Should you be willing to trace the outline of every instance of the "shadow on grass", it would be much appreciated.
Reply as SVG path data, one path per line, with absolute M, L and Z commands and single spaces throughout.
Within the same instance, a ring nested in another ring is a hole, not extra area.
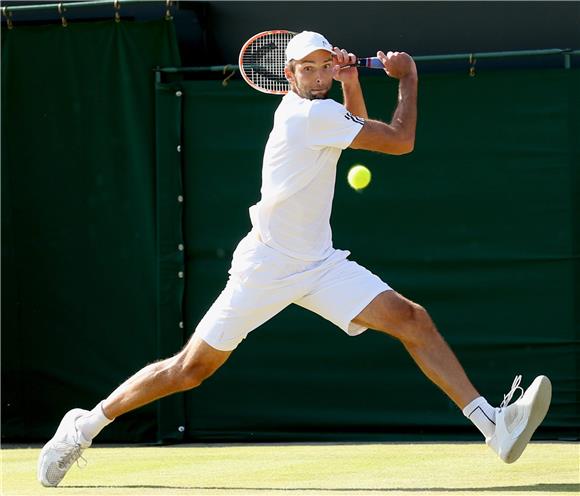
M 73 489 L 160 489 L 234 491 L 285 491 L 289 492 L 296 491 L 339 492 L 339 493 L 358 492 L 472 492 L 476 493 L 485 492 L 512 491 L 510 492 L 580 492 L 580 484 L 548 483 L 542 484 L 515 486 L 501 486 L 457 488 L 435 487 L 397 488 L 316 488 L 288 487 L 284 488 L 264 487 L 188 486 L 144 485 L 90 485 L 60 486 L 61 491 L 68 488 Z

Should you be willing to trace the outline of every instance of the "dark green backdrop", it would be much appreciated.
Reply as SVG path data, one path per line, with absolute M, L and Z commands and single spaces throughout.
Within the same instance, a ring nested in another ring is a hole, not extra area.
M 2 66 L 2 435 L 4 440 L 46 440 L 68 407 L 91 407 L 144 363 L 176 353 L 224 285 L 232 251 L 250 227 L 247 208 L 259 198 L 261 157 L 279 98 L 256 93 L 235 79 L 225 87 L 216 81 L 154 83 L 153 66 L 180 65 L 171 22 L 113 22 L 25 28 L 3 31 Z M 419 124 L 415 153 L 401 158 L 347 150 L 340 161 L 333 218 L 335 246 L 352 250 L 352 258 L 370 268 L 402 293 L 426 306 L 480 390 L 498 405 L 516 373 L 524 373 L 526 386 L 537 373 L 549 374 L 554 383 L 554 403 L 540 435 L 547 437 L 573 435 L 578 421 L 578 202 L 579 72 L 574 70 L 507 71 L 466 74 L 428 75 L 421 78 Z M 381 439 L 404 433 L 457 437 L 462 432 L 477 433 L 439 391 L 426 381 L 397 342 L 375 332 L 351 339 L 316 315 L 292 306 L 249 336 L 223 368 L 196 391 L 167 399 L 119 419 L 98 438 L 103 441 Z M 389 120 L 395 101 L 397 83 L 384 77 L 363 78 L 370 116 Z M 348 189 L 345 178 L 349 165 L 361 161 L 373 170 L 373 183 L 362 195 Z
M 483 73 L 472 79 L 463 74 L 427 75 L 420 84 L 419 126 L 414 154 L 400 158 L 347 150 L 340 161 L 332 222 L 336 247 L 351 249 L 352 258 L 370 268 L 402 293 L 426 306 L 462 361 L 475 383 L 491 402 L 498 405 L 516 373 L 523 373 L 527 385 L 537 373 L 547 373 L 554 381 L 554 403 L 545 425 L 561 433 L 577 424 L 578 292 L 578 102 L 579 72 L 558 70 Z M 396 341 L 371 333 L 352 339 L 319 317 L 294 306 L 251 334 L 220 373 L 187 397 L 188 431 L 191 439 L 237 438 L 301 439 L 374 438 L 396 432 L 452 434 L 470 427 L 452 404 L 422 376 Z M 226 282 L 230 253 L 249 227 L 247 207 L 259 198 L 261 157 L 279 98 L 256 93 L 237 81 L 223 88 L 219 82 L 190 82 L 179 85 L 184 91 L 184 134 L 185 234 L 187 244 L 186 329 L 191 330 Z M 396 83 L 382 76 L 363 80 L 370 116 L 389 120 L 396 99 Z M 360 195 L 347 187 L 346 174 L 350 164 L 364 163 L 374 172 L 372 185 Z
M 8 440 L 45 439 L 56 426 L 64 411 L 77 404 L 88 408 L 130 373 L 159 356 L 158 265 L 156 225 L 156 165 L 154 90 L 155 66 L 180 64 L 172 22 L 160 21 L 139 23 L 129 22 L 70 23 L 66 29 L 58 25 L 2 30 L 2 438 Z M 131 441 L 155 438 L 157 405 L 151 405 L 113 426 L 103 437 Z

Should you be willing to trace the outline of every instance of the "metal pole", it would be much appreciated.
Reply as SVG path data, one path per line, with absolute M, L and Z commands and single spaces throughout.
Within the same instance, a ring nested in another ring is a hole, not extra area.
M 545 49 L 541 50 L 530 50 L 514 51 L 492 52 L 480 52 L 456 54 L 418 56 L 414 57 L 415 60 L 420 61 L 438 61 L 461 60 L 468 60 L 472 58 L 480 59 L 485 58 L 500 58 L 536 56 L 554 55 L 558 55 L 568 51 L 568 49 Z
M 562 55 L 569 60 L 571 55 L 580 55 L 580 50 L 562 49 L 544 49 L 542 50 L 508 51 L 502 52 L 486 52 L 454 54 L 418 56 L 412 57 L 417 61 L 421 62 L 434 61 L 443 61 L 464 60 L 469 62 L 475 59 L 509 58 L 518 57 L 545 56 Z M 238 65 L 233 64 L 223 66 L 179 67 L 162 67 L 155 70 L 166 73 L 187 73 L 210 72 L 222 72 L 234 69 L 239 69 Z
M 63 2 L 62 4 L 67 10 L 71 9 L 87 7 L 108 6 L 113 6 L 115 2 L 114 0 L 87 0 L 89 1 L 69 2 Z M 22 12 L 26 12 L 42 10 L 54 10 L 59 8 L 60 3 L 55 3 L 53 4 L 25 5 L 19 6 L 13 6 L 3 7 L 8 11 L 13 13 Z M 143 4 L 152 2 L 161 3 L 165 3 L 165 0 L 120 0 L 121 5 L 144 3 Z

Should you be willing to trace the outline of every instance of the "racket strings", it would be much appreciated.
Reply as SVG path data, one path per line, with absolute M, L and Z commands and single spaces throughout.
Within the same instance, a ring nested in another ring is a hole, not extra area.
M 285 49 L 288 43 L 293 36 L 293 33 L 284 32 L 282 33 L 269 33 L 254 40 L 251 44 L 247 46 L 242 58 L 243 69 L 247 77 L 256 85 L 266 90 L 273 92 L 286 93 L 290 89 L 289 84 L 284 75 L 285 57 Z

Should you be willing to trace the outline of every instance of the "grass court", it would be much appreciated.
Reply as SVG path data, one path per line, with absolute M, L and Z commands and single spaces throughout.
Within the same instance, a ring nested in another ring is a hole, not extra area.
M 517 463 L 509 465 L 503 463 L 482 443 L 432 443 L 330 444 L 188 445 L 165 447 L 94 447 L 83 453 L 89 463 L 83 468 L 74 465 L 58 489 L 44 488 L 36 481 L 36 463 L 40 448 L 2 448 L 2 496 L 60 495 L 64 496 L 193 495 L 213 496 L 280 495 L 329 496 L 333 495 L 368 496 L 380 494 L 410 496 L 431 494 L 457 496 L 527 495 L 577 496 L 580 492 L 580 443 L 531 443 Z

